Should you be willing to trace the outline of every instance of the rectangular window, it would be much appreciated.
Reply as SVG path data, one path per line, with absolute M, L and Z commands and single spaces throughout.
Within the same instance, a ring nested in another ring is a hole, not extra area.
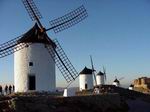
M 29 66 L 33 66 L 33 62 L 29 62 Z

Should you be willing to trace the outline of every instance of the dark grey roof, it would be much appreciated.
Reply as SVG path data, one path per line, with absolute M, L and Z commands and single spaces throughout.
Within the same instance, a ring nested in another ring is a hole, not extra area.
M 92 72 L 93 70 L 86 67 L 79 73 L 82 74 L 91 74 L 92 76 Z
M 97 75 L 101 75 L 99 76 L 104 75 L 104 73 L 100 71 L 99 72 Z
M 113 81 L 119 83 L 120 83 L 118 79 L 117 78 Z
M 47 32 L 41 32 L 39 27 L 38 26 L 36 22 L 35 24 L 30 30 L 26 32 L 20 40 L 18 40 L 18 43 L 41 43 L 55 45 L 55 43 L 50 39 L 46 33 Z

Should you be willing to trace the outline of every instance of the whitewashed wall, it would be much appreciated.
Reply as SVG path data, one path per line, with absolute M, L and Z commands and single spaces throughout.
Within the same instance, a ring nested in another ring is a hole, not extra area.
M 34 43 L 30 45 L 30 46 L 23 49 L 14 53 L 14 74 L 15 88 L 15 92 L 24 92 L 28 91 L 28 75 L 30 74 L 34 74 L 36 78 L 36 91 L 54 91 L 56 87 L 55 70 L 55 64 L 47 50 L 44 45 L 45 44 L 38 43 Z M 33 66 L 29 66 L 29 62 L 33 62 Z
M 114 84 L 117 88 L 118 86 L 119 88 L 120 84 L 116 82 L 113 82 L 113 86 Z
M 93 76 L 90 74 L 80 74 L 79 77 L 79 87 L 80 91 L 85 90 L 85 84 L 87 84 L 88 88 L 86 89 L 93 89 Z
M 96 75 L 97 86 L 98 85 L 104 85 L 105 83 L 104 75 Z

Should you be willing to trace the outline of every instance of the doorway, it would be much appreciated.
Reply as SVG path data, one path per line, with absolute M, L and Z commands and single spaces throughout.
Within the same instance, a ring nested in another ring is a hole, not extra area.
M 88 89 L 88 86 L 86 82 L 85 87 L 85 89 Z
M 28 88 L 30 90 L 35 90 L 36 88 L 36 80 L 35 75 L 29 75 L 29 79 Z

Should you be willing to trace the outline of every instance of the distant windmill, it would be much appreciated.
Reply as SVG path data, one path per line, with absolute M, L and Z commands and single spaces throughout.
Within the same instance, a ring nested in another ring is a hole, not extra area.
M 104 66 L 103 67 L 103 72 L 99 71 L 96 76 L 98 86 L 99 85 L 104 85 L 106 80 L 106 70 Z
M 81 91 L 85 90 L 89 90 L 93 89 L 94 85 L 93 87 L 93 73 L 92 75 L 93 71 L 94 70 L 87 68 L 85 65 L 85 68 L 78 74 L 80 74 L 79 77 L 79 90 Z
M 120 85 L 120 80 L 123 80 L 125 78 L 123 77 L 122 77 L 118 79 L 117 78 L 115 75 L 115 80 L 113 81 L 113 85 L 117 86 L 118 88 Z
M 52 30 L 56 33 L 57 33 L 70 27 L 78 23 L 84 19 L 88 16 L 86 10 L 83 5 L 78 8 L 75 10 L 63 16 L 51 21 L 50 22 L 51 27 L 49 28 L 44 28 L 40 20 L 42 17 L 40 13 L 33 0 L 22 0 L 23 3 L 29 15 L 33 21 L 36 21 L 35 26 L 28 31 L 28 32 L 5 43 L 0 45 L 0 58 L 7 56 L 14 53 L 14 64 L 15 86 L 15 91 L 18 92 L 25 92 L 29 90 L 46 91 L 51 91 L 55 90 L 56 85 L 55 84 L 55 63 L 58 68 L 68 83 L 70 83 L 76 79 L 79 75 L 75 68 L 74 67 L 71 63 L 64 51 L 57 40 L 58 39 L 51 40 L 48 36 L 46 32 L 50 30 Z

